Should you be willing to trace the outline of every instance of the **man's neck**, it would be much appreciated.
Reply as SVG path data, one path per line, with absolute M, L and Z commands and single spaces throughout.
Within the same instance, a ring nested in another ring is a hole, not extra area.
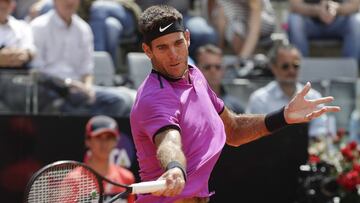
M 221 86 L 219 85 L 210 85 L 212 89 L 219 98 L 221 95 Z
M 69 16 L 63 15 L 59 12 L 57 12 L 57 13 L 62 20 L 64 21 L 67 26 L 70 26 L 72 22 L 72 16 Z
M 109 161 L 107 158 L 106 160 L 102 159 L 98 159 L 95 157 L 90 157 L 90 158 L 87 164 L 96 171 L 100 174 L 104 176 L 106 176 L 107 173 L 109 168 Z
M 280 87 L 284 93 L 284 94 L 290 98 L 294 97 L 293 96 L 296 92 L 296 83 L 290 82 L 279 82 Z
M 8 22 L 8 17 L 4 19 L 0 19 L 0 24 L 3 25 L 7 24 Z

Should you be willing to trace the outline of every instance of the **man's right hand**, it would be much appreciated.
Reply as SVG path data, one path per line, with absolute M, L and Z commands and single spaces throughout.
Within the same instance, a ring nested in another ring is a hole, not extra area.
M 29 55 L 27 51 L 25 50 L 14 48 L 4 48 L 0 50 L 0 67 L 20 67 L 26 63 L 29 59 Z
M 167 187 L 166 188 L 166 189 L 153 193 L 153 195 L 160 196 L 174 196 L 179 195 L 182 191 L 184 189 L 185 183 L 184 177 L 182 172 L 180 168 L 175 167 L 165 172 L 158 180 L 166 180 Z
M 320 4 L 320 11 L 318 14 L 319 19 L 324 23 L 328 25 L 332 23 L 335 19 L 337 14 L 337 10 L 338 4 L 335 2 L 330 1 L 326 1 L 322 0 Z

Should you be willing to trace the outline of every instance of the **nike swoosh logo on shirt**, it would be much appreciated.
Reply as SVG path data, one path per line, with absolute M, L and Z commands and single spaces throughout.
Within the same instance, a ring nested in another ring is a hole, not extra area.
M 164 31 L 172 25 L 174 23 L 172 23 L 163 28 L 161 26 L 159 27 L 159 31 L 162 32 Z

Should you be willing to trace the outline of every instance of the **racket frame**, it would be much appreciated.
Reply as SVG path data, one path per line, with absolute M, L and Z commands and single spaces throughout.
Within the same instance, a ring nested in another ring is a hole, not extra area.
M 104 177 L 97 172 L 93 169 L 85 164 L 84 163 L 72 160 L 60 160 L 62 161 L 57 161 L 49 164 L 40 169 L 36 172 L 33 174 L 26 187 L 24 197 L 24 202 L 27 203 L 28 197 L 33 184 L 42 174 L 54 167 L 69 164 L 81 167 L 83 167 L 87 170 L 94 174 L 98 183 L 99 187 L 99 203 L 102 203 L 103 201 L 104 192 L 103 183 L 102 181 L 105 181 L 113 185 L 127 189 L 125 191 L 117 195 L 119 199 L 121 195 L 127 195 L 131 193 L 132 193 L 132 187 L 129 186 L 124 184 L 117 183 L 108 179 L 108 178 Z M 74 169 L 76 168 L 75 166 Z

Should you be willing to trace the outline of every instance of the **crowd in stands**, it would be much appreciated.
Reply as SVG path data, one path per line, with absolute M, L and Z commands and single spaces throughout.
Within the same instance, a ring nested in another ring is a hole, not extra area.
M 359 10 L 360 0 L 327 1 L 323 0 L 299 0 L 283 1 L 288 12 L 287 22 L 279 22 L 278 15 L 280 11 L 274 8 L 274 2 L 269 0 L 238 0 L 194 0 L 190 1 L 158 0 L 145 1 L 140 0 L 0 0 L 0 67 L 4 70 L 26 70 L 37 73 L 39 113 L 104 114 L 116 116 L 128 116 L 134 99 L 127 93 L 136 94 L 136 89 L 132 88 L 130 79 L 125 71 L 126 62 L 121 53 L 123 43 L 131 43 L 140 53 L 142 40 L 137 27 L 138 19 L 141 11 L 155 4 L 168 4 L 178 9 L 184 15 L 184 24 L 191 34 L 191 44 L 189 50 L 191 63 L 196 63 L 208 79 L 210 84 L 223 99 L 229 102 L 228 106 L 234 106 L 233 110 L 239 112 L 250 108 L 230 96 L 222 85 L 226 68 L 220 65 L 223 53 L 235 55 L 240 63 L 253 59 L 255 54 L 269 50 L 274 44 L 274 33 L 284 33 L 286 37 L 283 41 L 289 41 L 299 51 L 299 55 L 305 57 L 311 56 L 309 45 L 312 40 L 339 40 L 342 44 L 342 56 L 353 58 L 360 62 L 360 15 Z M 94 61 L 93 56 L 95 51 L 104 51 L 110 54 L 116 72 L 122 79 L 122 87 L 105 87 L 94 84 Z M 1 76 L 1 86 L 0 105 L 1 112 L 14 112 L 21 106 L 9 94 L 16 84 L 12 84 L 12 78 Z M 277 28 L 280 23 L 287 23 L 287 27 Z M 275 71 L 272 71 L 276 79 Z
M 237 113 L 268 113 L 288 103 L 297 91 L 303 87 L 299 80 L 299 71 L 303 57 L 312 57 L 310 45 L 313 40 L 335 40 L 341 43 L 341 55 L 337 56 L 354 58 L 360 65 L 360 0 L 246 0 L 60 0 L 0 0 L 0 113 L 22 113 L 25 104 L 23 97 L 29 97 L 18 90 L 35 86 L 37 98 L 31 102 L 37 106 L 37 113 L 43 114 L 88 115 L 104 115 L 114 117 L 129 117 L 136 91 L 125 67 L 127 63 L 122 54 L 128 50 L 124 50 L 124 44 L 130 44 L 135 47 L 133 51 L 142 52 L 141 47 L 142 39 L 137 26 L 139 17 L 143 10 L 154 4 L 165 4 L 173 6 L 183 14 L 185 27 L 190 31 L 189 63 L 194 64 L 200 69 L 213 90 L 224 102 L 227 107 Z M 247 61 L 252 61 L 257 53 L 267 54 L 270 83 L 252 93 L 247 104 L 226 89 L 224 85 L 225 76 L 229 73 L 224 63 L 224 54 L 235 56 L 237 65 L 235 68 L 242 68 Z M 107 52 L 121 81 L 118 85 L 106 86 L 94 83 L 94 52 Z M 97 146 L 96 142 L 108 142 L 111 151 L 119 137 L 116 133 L 97 136 L 90 133 L 85 142 L 88 149 L 96 151 Z M 314 139 L 328 132 L 326 115 L 309 123 L 308 135 Z M 360 140 L 360 110 L 353 110 L 350 132 L 353 138 Z M 282 19 L 278 19 L 279 11 L 274 6 L 274 2 L 282 2 L 288 14 Z M 29 75 L 33 81 L 24 85 L 13 79 L 20 74 Z M 321 94 L 315 90 L 311 90 L 308 99 L 320 98 Z M 101 164 L 93 164 L 95 155 L 84 162 L 101 169 Z M 283 39 L 275 41 L 274 35 L 278 33 L 283 33 Z M 126 184 L 135 181 L 130 173 Z M 279 28 L 280 23 L 288 25 Z M 106 117 L 106 122 L 114 122 Z M 133 197 L 129 197 L 129 202 L 133 202 Z

